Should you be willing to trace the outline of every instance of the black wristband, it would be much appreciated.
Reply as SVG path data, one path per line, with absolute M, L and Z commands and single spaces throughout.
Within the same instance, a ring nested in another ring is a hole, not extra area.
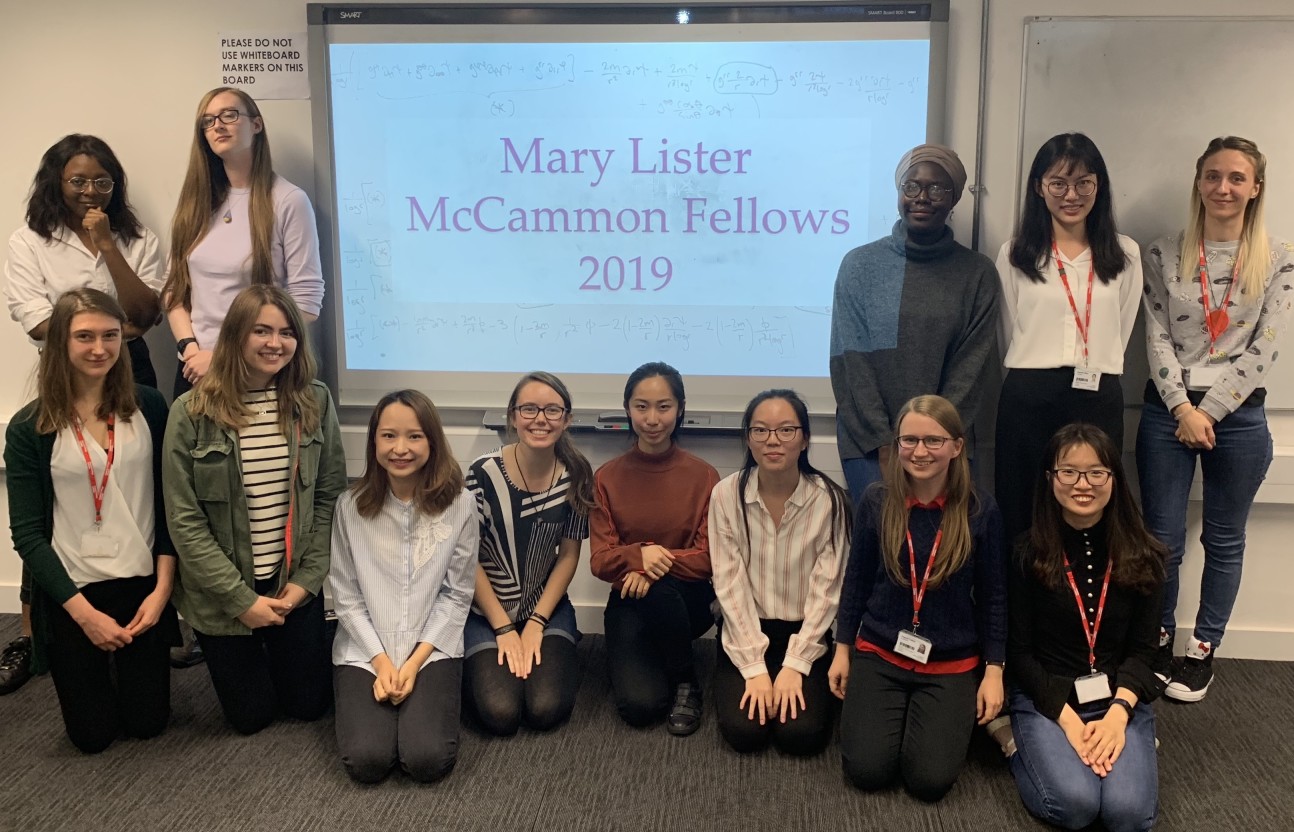
M 1111 700 L 1111 706 L 1120 706 L 1125 710 L 1129 721 L 1133 720 L 1134 712 L 1134 706 L 1124 698 L 1120 697 L 1116 697 Z
M 531 614 L 530 619 L 535 621 L 545 628 L 549 625 L 549 619 L 541 614 L 536 612 Z
M 184 360 L 183 355 L 188 345 L 198 343 L 195 337 L 181 338 L 177 343 L 177 356 L 182 361 Z
M 514 622 L 510 622 L 493 630 L 494 635 L 499 636 L 516 631 L 517 626 Z

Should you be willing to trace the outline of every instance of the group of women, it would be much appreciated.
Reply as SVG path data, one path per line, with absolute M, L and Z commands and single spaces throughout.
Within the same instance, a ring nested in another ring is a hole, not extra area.
M 314 221 L 305 194 L 273 173 L 263 119 L 249 96 L 223 87 L 203 96 L 164 278 L 157 240 L 131 213 L 122 166 L 98 138 L 70 135 L 46 152 L 6 266 L 11 312 L 41 349 L 37 398 L 10 421 L 5 450 L 13 540 L 30 576 L 32 669 L 51 671 L 69 737 L 85 752 L 163 731 L 169 715 L 167 648 L 178 641 L 176 609 L 198 634 L 225 717 L 240 733 L 258 732 L 278 714 L 313 721 L 335 702 L 338 751 L 352 778 L 376 782 L 397 766 L 419 781 L 439 780 L 454 767 L 463 704 L 489 733 L 553 729 L 571 716 L 579 684 L 578 627 L 567 591 L 588 537 L 593 574 L 611 584 L 605 615 L 608 669 L 616 708 L 624 722 L 686 736 L 699 728 L 708 685 L 721 736 L 734 750 L 816 754 L 829 745 L 839 698 L 841 759 L 850 782 L 868 790 L 899 781 L 919 799 L 938 800 L 953 786 L 976 723 L 1001 738 L 1026 807 L 1041 818 L 1075 829 L 1100 816 L 1111 829 L 1149 829 L 1157 811 L 1153 699 L 1163 690 L 1184 702 L 1202 698 L 1238 586 L 1247 511 L 1272 455 L 1261 386 L 1292 306 L 1293 249 L 1263 231 L 1264 157 L 1245 139 L 1215 139 L 1198 162 L 1187 231 L 1140 251 L 1116 231 L 1108 174 L 1099 150 L 1081 133 L 1053 137 L 1032 164 L 1017 234 L 994 263 L 956 243 L 946 222 L 967 174 L 952 150 L 926 144 L 907 153 L 896 171 L 900 217 L 892 235 L 846 254 L 835 289 L 831 367 L 847 493 L 811 464 L 808 407 L 793 390 L 764 390 L 742 414 L 743 464 L 728 478 L 677 444 L 687 402 L 682 376 L 666 363 L 646 363 L 628 376 L 623 399 L 634 445 L 595 471 L 570 438 L 572 398 L 559 378 L 540 371 L 522 376 L 508 403 L 509 443 L 459 469 L 433 403 L 416 390 L 391 392 L 371 412 L 362 478 L 347 488 L 336 410 L 317 373 L 305 326 L 319 312 L 323 289 Z M 1185 504 L 1197 456 L 1204 467 L 1206 565 L 1200 615 L 1184 658 L 1172 659 L 1177 570 L 1184 550 Z M 1152 373 L 1137 442 L 1145 523 L 1122 465 L 1122 359 L 1143 293 Z M 1008 371 L 999 404 L 995 500 L 972 485 L 970 432 L 999 320 Z M 140 336 L 165 311 L 178 345 L 177 399 L 167 412 Z M 718 622 L 720 650 L 712 681 L 699 679 L 692 643 Z M 321 590 L 328 580 L 339 626 L 330 649 Z

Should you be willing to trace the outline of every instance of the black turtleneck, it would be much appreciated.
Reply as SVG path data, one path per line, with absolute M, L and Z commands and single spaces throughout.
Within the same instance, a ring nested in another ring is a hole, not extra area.
M 1057 720 L 1065 703 L 1077 708 L 1073 680 L 1089 674 L 1088 647 L 1074 593 L 1068 581 L 1062 578 L 1056 587 L 1048 587 L 1035 576 L 1027 558 L 1011 566 L 1008 595 L 1009 627 L 1007 668 L 1011 679 L 1033 701 L 1039 713 Z M 1147 595 L 1111 582 L 1096 644 L 1096 669 L 1108 675 L 1112 691 L 1124 686 L 1137 695 L 1139 701 L 1151 701 L 1162 692 L 1162 685 L 1150 668 L 1157 647 L 1162 593 L 1161 586 Z M 1108 556 L 1108 524 L 1105 518 L 1088 529 L 1075 529 L 1063 523 L 1061 537 L 1090 625 L 1096 618 Z

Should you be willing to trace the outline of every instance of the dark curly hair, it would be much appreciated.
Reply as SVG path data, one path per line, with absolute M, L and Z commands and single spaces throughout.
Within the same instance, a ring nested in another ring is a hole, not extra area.
M 82 134 L 68 134 L 50 147 L 44 154 L 32 183 L 26 210 L 26 221 L 29 228 L 47 241 L 60 226 L 73 227 L 74 218 L 63 199 L 62 181 L 64 168 L 73 157 L 83 155 L 93 158 L 102 166 L 114 183 L 114 187 L 104 211 L 107 215 L 113 232 L 125 241 L 142 238 L 143 228 L 130 206 L 128 199 L 126 174 L 111 148 L 102 140 L 94 136 Z

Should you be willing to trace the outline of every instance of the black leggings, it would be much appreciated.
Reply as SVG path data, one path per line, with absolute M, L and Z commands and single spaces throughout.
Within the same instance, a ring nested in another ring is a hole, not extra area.
M 503 736 L 514 735 L 521 724 L 536 730 L 551 730 L 566 721 L 573 710 L 579 685 L 579 667 L 576 646 L 563 635 L 548 635 L 543 638 L 540 649 L 542 663 L 533 667 L 528 678 L 523 680 L 513 674 L 505 661 L 501 666 L 498 662 L 498 649 L 490 648 L 478 651 L 464 661 L 465 678 L 469 701 L 483 728 L 490 733 Z
M 671 707 L 675 690 L 682 682 L 698 683 L 694 662 L 692 641 L 708 632 L 715 622 L 710 607 L 716 596 L 709 581 L 683 581 L 667 575 L 654 583 L 642 599 L 621 598 L 619 589 L 612 589 L 604 617 L 608 666 L 615 704 L 622 719 L 634 727 L 644 727 L 665 717 Z
M 832 655 L 831 648 L 814 663 L 802 683 L 805 707 L 795 719 L 782 723 L 770 713 L 762 726 L 757 712 L 754 720 L 748 717 L 749 710 L 738 707 L 745 692 L 746 680 L 728 657 L 720 639 L 713 688 L 721 735 L 733 750 L 744 753 L 762 750 L 770 745 L 787 754 L 805 756 L 820 753 L 831 739 L 836 703 L 829 689 L 828 672 Z M 802 623 L 762 619 L 759 626 L 770 642 L 765 652 L 764 660 L 771 679 L 775 680 L 781 668 L 790 637 L 800 630 Z

